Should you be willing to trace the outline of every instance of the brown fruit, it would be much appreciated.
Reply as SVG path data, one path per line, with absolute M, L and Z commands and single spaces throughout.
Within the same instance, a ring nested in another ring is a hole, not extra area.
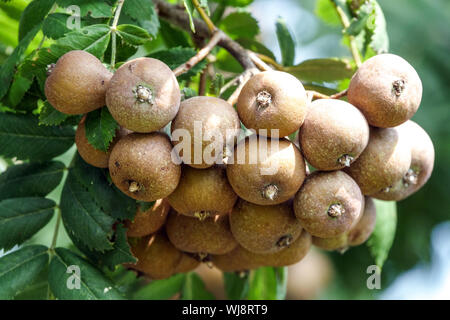
M 49 103 L 60 112 L 68 114 L 81 114 L 89 112 L 105 105 L 105 96 L 107 87 L 112 75 L 98 59 L 90 53 L 80 50 L 74 50 L 68 52 L 59 58 L 56 65 L 49 67 L 50 74 L 45 83 L 45 94 Z
M 195 168 L 206 168 L 211 166 L 215 163 L 223 163 L 223 160 L 234 147 L 240 128 L 240 122 L 237 113 L 233 107 L 224 100 L 218 98 L 205 96 L 200 96 L 187 99 L 181 103 L 179 112 L 171 124 L 172 140 L 180 155 L 180 158 L 187 164 Z
M 303 230 L 301 234 L 289 247 L 277 252 L 269 254 L 260 254 L 251 252 L 239 245 L 232 251 L 224 255 L 213 255 L 211 261 L 216 267 L 225 272 L 240 271 L 244 271 L 258 268 L 264 266 L 271 266 L 278 267 L 291 265 L 300 261 L 309 251 L 311 244 L 311 235 L 304 231 Z
M 406 139 L 402 138 L 397 128 L 388 128 L 384 129 L 371 127 L 369 142 L 366 148 L 357 160 L 348 168 L 344 169 L 357 183 L 364 195 L 372 195 L 386 188 L 394 186 L 392 185 L 401 179 L 409 169 L 411 161 L 411 149 Z
M 335 237 L 330 238 L 326 238 L 312 237 L 312 244 L 315 246 L 324 250 L 333 251 L 335 250 L 343 252 L 348 249 L 347 233 L 343 233 Z
M 183 252 L 181 256 L 181 258 L 178 264 L 175 269 L 174 273 L 184 273 L 189 272 L 195 269 L 200 265 L 200 261 L 195 258 L 191 255 Z
M 433 170 L 435 154 L 433 144 L 428 134 L 416 123 L 410 120 L 398 127 L 400 132 L 409 142 L 411 146 L 411 163 L 410 167 L 403 177 L 390 188 L 384 190 L 373 195 L 373 197 L 378 199 L 399 201 L 404 199 L 416 192 L 424 186 L 430 177 Z
M 237 196 L 228 182 L 224 169 L 217 166 L 205 169 L 195 169 L 188 166 L 183 166 L 180 181 L 174 192 L 168 197 L 168 201 L 175 211 L 184 215 L 201 218 L 214 215 L 221 215 L 228 214 L 232 209 L 237 199 Z
M 75 136 L 75 141 L 77 148 L 78 152 L 85 162 L 93 166 L 101 168 L 108 168 L 108 163 L 112 148 L 119 139 L 131 133 L 129 130 L 122 128 L 118 129 L 114 138 L 106 152 L 97 149 L 92 146 L 88 141 L 86 137 L 85 126 L 85 120 L 86 116 L 84 116 L 78 125 Z
M 281 204 L 270 206 L 264 206 L 253 204 L 244 200 L 239 199 L 232 212 L 229 217 L 231 228 L 233 235 L 240 245 L 252 252 L 264 254 L 278 252 L 291 244 L 298 238 L 302 231 L 300 223 L 296 218 L 292 208 L 292 200 Z
M 302 153 L 308 162 L 314 167 L 319 170 L 337 170 L 349 166 L 363 151 L 366 147 L 369 140 L 369 127 L 366 120 L 360 111 L 350 104 L 344 101 L 332 99 L 320 99 L 314 101 L 310 106 L 306 117 L 304 123 L 299 132 L 299 140 Z
M 171 154 L 172 146 L 167 136 L 161 133 L 156 132 L 148 134 L 131 133 L 117 142 L 112 151 L 109 161 L 109 168 L 112 180 L 117 187 L 123 192 L 132 198 L 139 200 L 151 202 L 166 197 L 174 191 L 178 184 L 181 174 L 181 167 L 172 161 Z
M 254 75 L 244 86 L 238 98 L 237 107 L 240 119 L 247 128 L 257 130 L 256 134 L 272 136 L 271 129 L 279 129 L 277 138 L 287 136 L 299 129 L 303 122 L 307 111 L 307 100 L 306 93 L 303 86 L 299 80 L 293 76 L 285 72 L 275 71 L 266 71 Z M 260 129 L 266 129 L 268 133 L 259 132 Z
M 142 207 L 139 206 L 133 221 L 127 221 L 127 237 L 142 237 L 156 232 L 165 224 L 166 220 L 168 214 L 170 209 L 170 205 L 166 199 L 160 199 L 155 201 L 154 205 L 146 211 L 142 211 Z
M 302 226 L 313 236 L 323 238 L 330 238 L 335 237 L 348 231 L 359 217 L 362 212 L 364 199 L 358 186 L 354 180 L 342 171 L 324 172 L 320 172 L 316 171 L 309 175 L 302 187 L 296 195 L 294 201 L 294 211 Z
M 237 145 L 231 162 L 229 161 L 227 165 L 227 176 L 231 185 L 238 196 L 249 202 L 261 205 L 274 205 L 287 201 L 295 194 L 302 184 L 305 178 L 305 163 L 300 152 L 294 144 L 289 141 L 284 139 L 278 140 L 266 140 L 266 138 L 253 135 L 241 141 Z
M 156 59 L 143 57 L 132 60 L 122 65 L 115 73 L 110 82 L 106 95 L 106 104 L 111 114 L 120 125 L 130 130 L 143 133 L 156 131 L 162 128 L 172 120 L 176 115 L 179 108 L 181 95 L 176 77 L 168 66 L 162 62 Z
M 415 113 L 419 107 L 422 96 L 422 83 L 415 69 L 405 60 L 397 55 L 389 54 L 382 54 L 373 57 L 364 62 L 352 78 L 349 86 L 347 95 L 349 102 L 359 108 L 365 116 L 370 125 L 384 128 L 397 126 L 411 118 Z
M 365 242 L 369 238 L 373 231 L 375 227 L 376 221 L 376 208 L 373 199 L 369 197 L 365 197 L 365 206 L 364 211 L 360 220 L 350 231 L 347 237 L 348 245 L 352 246 L 356 246 L 361 244 Z
M 227 216 L 221 216 L 209 217 L 202 220 L 193 217 L 189 217 L 172 211 L 168 219 L 166 226 L 166 231 L 169 239 L 179 250 L 192 253 L 207 254 L 224 254 L 233 250 L 238 245 L 231 232 Z

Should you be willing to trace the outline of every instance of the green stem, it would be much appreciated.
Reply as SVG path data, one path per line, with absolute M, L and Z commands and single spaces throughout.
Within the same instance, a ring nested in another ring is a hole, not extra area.
M 361 56 L 357 47 L 356 41 L 354 36 L 349 35 L 350 49 L 354 60 L 356 65 L 359 68 L 361 66 L 362 62 Z M 350 26 L 350 22 L 348 18 L 342 8 L 335 4 L 335 7 L 337 12 L 339 16 L 344 29 L 346 29 Z
M 121 11 L 123 5 L 125 0 L 119 0 L 117 4 L 117 5 L 114 16 L 113 23 L 110 29 L 111 31 L 111 38 L 112 44 L 111 42 L 112 47 L 111 56 L 111 68 L 113 68 L 114 70 L 116 55 L 116 38 L 117 26 Z
M 198 12 L 203 20 L 206 24 L 211 34 L 216 33 L 214 32 L 218 29 L 217 28 L 206 13 L 204 9 L 201 6 L 198 0 L 192 0 L 193 3 Z

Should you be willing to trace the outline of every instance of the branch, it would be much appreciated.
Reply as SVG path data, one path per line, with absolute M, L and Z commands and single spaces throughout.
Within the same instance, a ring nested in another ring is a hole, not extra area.
M 312 100 L 319 99 L 339 99 L 347 95 L 348 89 L 344 90 L 335 94 L 329 96 L 312 90 L 307 90 L 307 94 L 310 95 Z

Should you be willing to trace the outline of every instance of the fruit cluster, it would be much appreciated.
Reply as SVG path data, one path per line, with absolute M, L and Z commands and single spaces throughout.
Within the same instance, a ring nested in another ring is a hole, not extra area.
M 55 109 L 67 114 L 84 114 L 105 105 L 120 127 L 107 153 L 96 149 L 86 139 L 85 118 L 77 125 L 76 144 L 80 155 L 88 164 L 108 169 L 113 183 L 129 197 L 140 201 L 134 221 L 127 221 L 130 248 L 139 261 L 130 267 L 156 279 L 191 270 L 201 262 L 210 262 L 223 271 L 242 271 L 264 266 L 284 266 L 299 262 L 313 245 L 328 250 L 341 250 L 364 243 L 374 230 L 376 215 L 373 198 L 399 201 L 409 196 L 423 186 L 431 175 L 434 161 L 434 147 L 427 133 L 410 119 L 418 109 L 422 93 L 422 84 L 416 72 L 404 59 L 392 54 L 383 54 L 370 58 L 360 67 L 351 80 L 347 93 L 348 101 L 333 99 L 321 99 L 313 101 L 299 80 L 288 73 L 273 71 L 257 73 L 242 88 L 235 108 L 224 100 L 214 97 L 200 96 L 182 100 L 177 80 L 170 68 L 158 59 L 138 58 L 125 63 L 112 75 L 97 58 L 84 51 L 71 51 L 63 56 L 50 68 L 45 88 L 46 97 Z M 254 130 L 254 135 L 241 135 L 240 126 Z

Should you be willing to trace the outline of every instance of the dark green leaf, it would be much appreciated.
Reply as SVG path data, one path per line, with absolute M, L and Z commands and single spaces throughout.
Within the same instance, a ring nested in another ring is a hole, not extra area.
M 39 125 L 44 125 L 48 126 L 59 125 L 64 122 L 64 121 L 70 117 L 70 115 L 61 112 L 57 110 L 47 101 L 45 101 L 43 106 L 39 114 Z
M 181 295 L 181 300 L 212 300 L 215 298 L 211 293 L 207 291 L 203 282 L 199 275 L 193 272 L 185 274 L 185 280 L 182 288 Z
M 120 37 L 127 43 L 131 45 L 136 46 L 141 45 L 150 40 L 150 36 L 148 32 L 144 29 L 134 25 L 126 24 L 122 24 L 117 27 L 118 31 L 117 33 L 119 37 Z
M 72 0 L 55 0 L 60 7 L 67 8 L 73 5 L 79 6 L 81 16 L 86 16 L 88 15 L 94 18 L 109 18 L 112 14 L 112 8 L 106 1 L 100 0 L 78 0 L 75 2 Z
M 0 258 L 0 299 L 11 299 L 30 285 L 44 268 L 48 265 L 48 248 L 41 245 L 33 245 L 24 247 L 16 251 L 10 253 Z
M 73 128 L 69 126 L 57 127 L 47 127 L 39 126 L 37 117 L 30 115 L 21 115 L 8 113 L 0 114 L 0 155 L 12 158 L 36 160 L 48 160 L 67 151 L 74 144 L 74 132 Z
M 71 32 L 67 25 L 67 22 L 71 15 L 63 13 L 52 13 L 47 16 L 43 23 L 42 30 L 44 35 L 49 38 L 54 39 L 58 39 L 62 37 L 67 33 Z M 87 24 L 84 19 L 80 19 L 80 26 L 83 27 Z
M 298 78 L 303 81 L 324 82 L 330 82 L 339 80 L 349 78 L 353 75 L 353 70 L 348 61 L 342 59 L 332 58 L 328 58 L 324 59 L 316 59 L 306 60 L 299 64 L 295 66 L 285 68 L 284 71 L 288 72 L 292 74 Z
M 37 26 L 40 26 L 45 17 L 51 9 L 55 2 L 55 0 L 32 0 L 22 13 L 19 26 L 19 41 L 23 39 L 31 30 Z
M 376 265 L 381 268 L 386 260 L 393 243 L 397 226 L 397 216 L 396 203 L 377 200 L 373 200 L 375 201 L 377 215 L 375 228 L 371 236 L 367 242 L 370 252 L 375 261 Z
M 156 37 L 158 30 L 160 26 L 158 17 L 155 10 L 154 4 L 152 1 L 142 0 L 126 0 L 123 5 L 122 12 L 129 17 L 134 21 L 141 27 L 145 29 L 151 36 Z
M 119 291 L 115 288 L 113 283 L 108 279 L 97 269 L 88 262 L 74 253 L 67 249 L 61 248 L 56 248 L 54 257 L 52 259 L 49 269 L 49 285 L 52 292 L 56 298 L 64 300 L 121 300 L 123 298 Z M 79 270 L 72 270 L 68 268 L 74 266 Z M 73 288 L 78 284 L 80 285 L 79 289 Z
M 287 66 L 291 66 L 294 64 L 295 54 L 295 46 L 296 46 L 293 34 L 291 33 L 286 24 L 285 20 L 280 17 L 277 19 L 276 26 L 276 31 L 277 37 L 281 52 L 282 60 L 282 65 Z
M 136 201 L 137 205 L 139 206 L 140 210 L 144 212 L 147 211 L 154 206 L 155 202 L 156 201 L 149 202 L 141 201 L 137 200 L 139 201 Z
M 8 98 L 10 102 L 10 105 L 14 107 L 18 105 L 19 103 L 23 98 L 25 94 L 30 88 L 33 81 L 27 77 L 23 77 L 20 73 L 16 73 L 10 89 Z
M 224 279 L 225 289 L 227 296 L 227 298 L 231 300 L 243 300 L 247 296 L 249 288 L 249 275 L 248 273 L 243 276 L 234 272 L 232 273 L 228 272 L 223 273 Z
M 172 297 L 181 291 L 186 280 L 186 275 L 181 273 L 173 276 L 167 279 L 150 281 L 150 283 L 137 291 L 133 294 L 132 299 L 137 300 L 161 300 L 168 299 Z
M 52 216 L 53 215 L 56 204 L 51 200 L 43 198 L 13 198 L 0 201 L 0 248 L 3 248 L 7 250 L 13 247 L 14 245 L 19 244 L 28 239 L 48 223 Z
M 0 200 L 19 197 L 44 197 L 54 189 L 61 181 L 65 167 L 63 163 L 55 161 L 48 161 L 50 162 L 36 163 L 29 163 L 16 165 L 8 167 L 8 169 L 0 175 Z
M 177 47 L 190 47 L 189 39 L 189 35 L 183 30 L 177 28 L 173 26 L 169 23 L 163 20 L 160 21 L 161 25 L 160 32 L 164 42 L 168 48 Z
M 117 123 L 111 115 L 109 111 L 105 106 L 103 108 L 92 111 L 87 114 L 85 123 L 86 135 L 88 142 L 95 148 L 102 151 L 106 152 L 116 133 L 116 129 L 119 127 Z
M 252 17 L 250 13 L 246 12 L 233 12 L 227 16 L 220 22 L 219 27 L 233 39 L 242 38 L 254 38 L 259 32 L 258 22 Z

